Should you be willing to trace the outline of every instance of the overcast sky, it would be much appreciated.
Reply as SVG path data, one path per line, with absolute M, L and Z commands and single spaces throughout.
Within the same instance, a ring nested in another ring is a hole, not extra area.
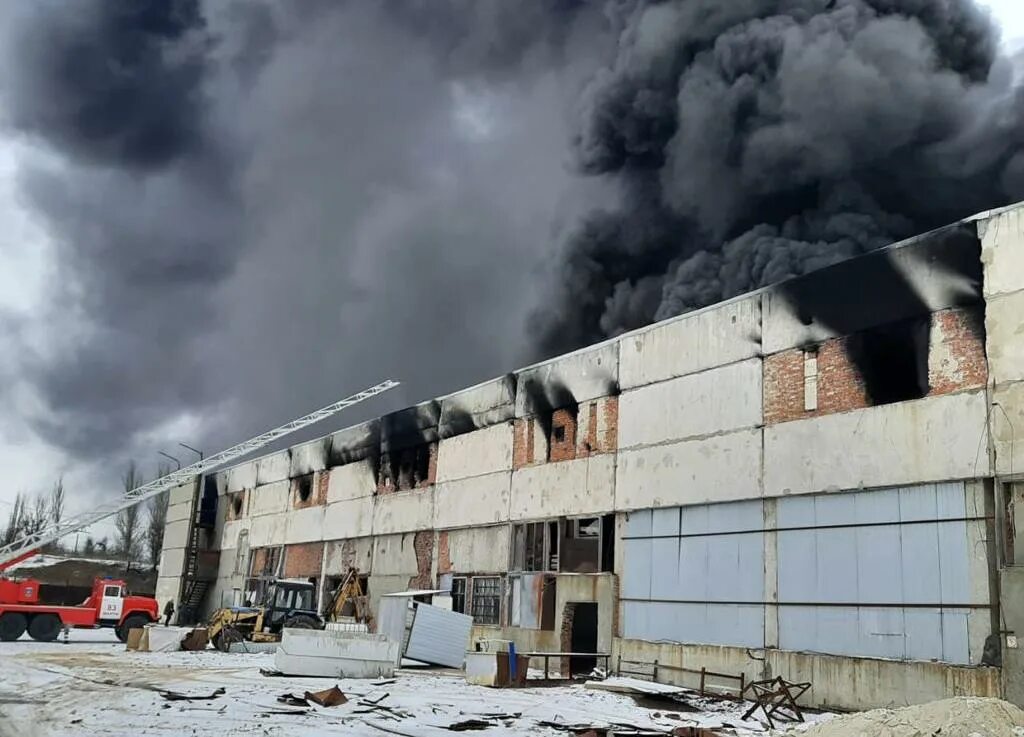
M 2 329 L 25 330 L 19 342 L 26 341 L 41 354 L 59 350 L 61 346 L 47 344 L 55 334 L 67 335 L 67 330 L 48 332 L 38 316 L 60 314 L 60 305 L 52 304 L 52 294 L 48 288 L 58 276 L 53 268 L 52 248 L 42 223 L 33 217 L 14 184 L 14 173 L 19 162 L 29 159 L 45 164 L 46 154 L 20 139 L 0 139 L 0 284 L 0 318 L 6 314 L 17 319 L 0 320 L 0 346 L 14 344 Z M 45 489 L 61 474 L 67 475 L 71 491 L 97 484 L 103 476 L 94 465 L 71 460 L 39 437 L 22 419 L 40 411 L 30 386 L 19 385 L 19 375 L 12 368 L 12 357 L 0 348 L 0 380 L 8 390 L 0 393 L 0 467 L 3 471 L 0 489 L 0 518 L 17 491 Z M 168 418 L 166 426 L 153 428 L 153 453 L 144 461 L 152 472 L 159 460 L 155 451 L 162 448 L 178 454 L 186 461 L 188 454 L 169 441 L 170 437 L 188 442 L 201 432 L 201 419 L 188 414 Z M 467 93 L 465 104 L 457 104 L 461 91 L 456 89 L 455 125 L 465 127 L 461 134 L 469 143 L 492 136 L 505 136 L 510 139 L 522 131 L 490 131 L 486 117 L 475 113 L 489 102 Z M 1024 0 L 983 0 L 1003 28 L 1004 43 L 1013 47 L 1024 42 Z M 446 187 L 451 177 L 466 171 L 456 162 L 450 170 L 441 164 L 434 172 L 440 207 L 444 206 Z M 537 147 L 537 160 L 515 156 L 524 170 L 536 171 L 558 157 Z M 540 186 L 536 196 L 543 201 L 557 199 Z M 490 163 L 485 159 L 475 159 L 465 166 L 486 167 Z M 509 223 L 509 228 L 528 227 L 529 223 Z M 434 207 L 436 203 L 412 203 L 418 207 Z M 73 324 L 74 313 L 59 318 Z M 400 123 L 402 115 L 399 111 L 393 117 Z M 547 109 L 551 106 L 537 105 L 537 109 Z M 383 238 L 391 237 L 385 228 Z M 546 94 L 540 86 L 538 95 Z M 455 190 L 456 199 L 462 196 Z

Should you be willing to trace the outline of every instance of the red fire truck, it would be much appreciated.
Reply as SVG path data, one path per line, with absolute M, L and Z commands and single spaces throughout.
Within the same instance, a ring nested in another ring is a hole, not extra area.
M 0 578 L 0 641 L 15 641 L 27 631 L 32 638 L 39 641 L 54 641 L 61 632 L 73 628 L 89 628 L 106 627 L 113 628 L 120 641 L 125 641 L 129 630 L 159 620 L 158 601 L 149 597 L 129 595 L 124 581 L 110 578 L 95 578 L 90 596 L 78 606 L 40 604 L 40 583 L 34 579 Z M 0 569 L 21 561 L 16 559 Z M 20 559 L 30 557 L 30 553 Z

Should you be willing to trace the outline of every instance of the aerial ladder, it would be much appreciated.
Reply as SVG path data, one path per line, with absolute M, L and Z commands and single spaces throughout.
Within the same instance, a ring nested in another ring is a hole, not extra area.
M 387 380 L 246 441 L 128 491 L 118 499 L 81 515 L 55 523 L 0 547 L 0 573 L 31 557 L 43 547 L 69 535 L 117 514 L 121 511 L 138 505 L 213 469 L 243 457 L 283 437 L 322 421 L 346 409 L 399 386 L 399 381 Z

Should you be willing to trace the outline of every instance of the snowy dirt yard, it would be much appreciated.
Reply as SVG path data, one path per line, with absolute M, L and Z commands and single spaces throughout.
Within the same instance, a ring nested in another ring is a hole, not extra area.
M 683 724 L 717 728 L 728 723 L 740 729 L 723 729 L 724 735 L 763 732 L 760 722 L 741 722 L 742 707 L 726 702 L 705 701 L 703 710 L 692 712 L 665 703 L 644 709 L 628 696 L 590 690 L 580 685 L 521 689 L 493 689 L 466 684 L 461 677 L 440 673 L 400 671 L 393 683 L 374 685 L 372 681 L 264 677 L 259 669 L 273 669 L 273 655 L 224 654 L 210 649 L 204 652 L 145 653 L 127 652 L 110 631 L 72 631 L 71 644 L 43 644 L 28 639 L 0 644 L 0 737 L 29 737 L 57 735 L 411 735 L 452 734 L 448 725 L 473 719 L 492 723 L 482 733 L 490 735 L 568 735 L 573 733 L 541 725 L 542 721 L 569 725 L 627 725 L 666 733 Z M 277 702 L 278 695 L 327 689 L 337 684 L 350 700 L 338 707 L 296 707 Z M 207 701 L 168 701 L 160 695 L 162 689 L 190 695 L 208 695 L 223 686 L 225 693 Z M 374 700 L 387 710 L 365 706 Z

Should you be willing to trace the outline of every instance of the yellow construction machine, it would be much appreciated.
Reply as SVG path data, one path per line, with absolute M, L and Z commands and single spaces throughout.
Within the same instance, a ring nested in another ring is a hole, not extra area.
M 325 611 L 325 618 L 329 621 L 340 621 L 347 617 L 351 617 L 356 622 L 369 624 L 370 620 L 369 608 L 367 598 L 361 582 L 358 569 L 354 567 L 350 567 L 345 577 L 339 585 Z
M 263 605 L 221 608 L 214 613 L 206 627 L 210 640 L 218 650 L 228 652 L 232 643 L 244 641 L 261 642 L 279 642 L 282 628 L 320 629 L 324 628 L 324 621 L 317 613 L 313 602 L 314 586 L 310 581 L 279 579 L 270 584 Z

